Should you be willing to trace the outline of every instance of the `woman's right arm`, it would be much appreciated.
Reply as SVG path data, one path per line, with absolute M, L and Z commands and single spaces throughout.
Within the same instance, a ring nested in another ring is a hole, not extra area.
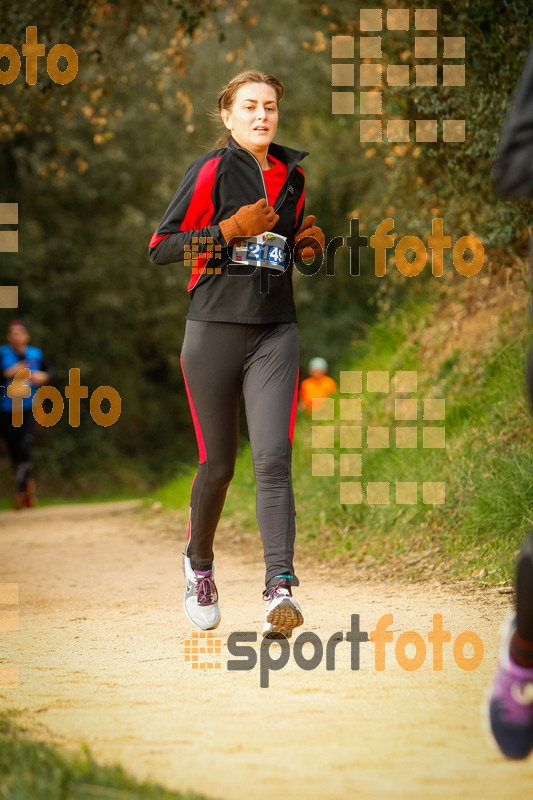
M 152 236 L 149 247 L 149 256 L 154 263 L 161 265 L 182 261 L 191 257 L 192 246 L 197 246 L 200 253 L 207 249 L 207 244 L 197 242 L 201 238 L 212 238 L 213 244 L 226 245 L 218 224 L 211 224 L 215 211 L 212 198 L 218 158 L 212 158 L 208 160 L 200 159 L 191 163 L 163 218 Z
M 243 238 L 259 234 L 274 227 L 279 218 L 263 197 L 254 204 L 243 205 L 233 215 L 217 224 L 212 224 L 215 209 L 213 203 L 213 189 L 219 157 L 214 157 L 208 160 L 202 159 L 192 162 L 187 171 L 183 180 L 150 242 L 149 255 L 153 262 L 161 265 L 195 258 L 200 254 L 208 250 L 212 252 L 215 245 L 220 245 L 222 253 L 230 245 Z M 194 255 L 192 251 L 193 245 L 195 249 Z

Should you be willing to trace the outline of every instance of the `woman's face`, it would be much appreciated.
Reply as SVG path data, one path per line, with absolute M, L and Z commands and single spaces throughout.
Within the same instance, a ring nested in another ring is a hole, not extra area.
M 237 93 L 232 107 L 230 111 L 223 109 L 221 112 L 222 120 L 238 144 L 254 153 L 264 153 L 275 136 L 278 120 L 278 110 L 275 90 L 269 85 L 262 83 L 249 83 L 240 87 Z

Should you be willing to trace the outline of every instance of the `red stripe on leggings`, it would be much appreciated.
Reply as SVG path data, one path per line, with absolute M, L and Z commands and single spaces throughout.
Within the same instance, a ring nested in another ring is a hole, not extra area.
M 201 464 L 206 461 L 206 452 L 203 437 L 198 419 L 185 374 L 181 354 L 180 355 L 180 362 L 184 378 L 186 390 L 193 420 L 199 452 L 199 463 Z
M 299 367 L 298 369 L 296 382 L 291 411 L 290 421 L 289 436 L 292 448 L 294 431 L 297 404 L 298 392 L 298 387 Z

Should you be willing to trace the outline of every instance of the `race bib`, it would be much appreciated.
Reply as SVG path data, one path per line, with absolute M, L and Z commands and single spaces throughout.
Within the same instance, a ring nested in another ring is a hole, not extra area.
M 285 270 L 286 258 L 286 237 L 270 232 L 264 232 L 264 233 L 242 240 L 239 245 L 234 245 L 232 249 L 232 261 L 238 264 L 249 265 L 271 268 L 282 272 Z

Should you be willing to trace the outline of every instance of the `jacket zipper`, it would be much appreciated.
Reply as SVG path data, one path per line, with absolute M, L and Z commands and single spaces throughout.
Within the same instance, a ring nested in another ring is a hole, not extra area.
M 283 196 L 281 200 L 278 205 L 274 207 L 274 211 L 276 211 L 280 208 L 284 201 L 287 195 L 289 187 L 288 174 L 287 177 L 287 187 Z
M 258 160 L 251 151 L 247 150 L 245 151 L 250 154 L 256 163 L 260 172 L 265 198 L 268 205 L 270 205 L 267 191 L 262 168 Z M 283 196 L 280 202 L 274 207 L 274 211 L 276 211 L 280 208 L 284 201 L 287 195 L 289 186 L 289 181 L 288 183 L 289 175 L 289 170 L 287 173 L 287 187 Z M 241 147 L 244 151 L 246 149 Z
M 270 204 L 267 191 L 262 168 L 259 162 L 253 154 L 249 151 L 252 156 L 256 162 L 260 171 L 267 204 Z M 287 195 L 289 186 L 289 169 L 287 172 L 287 186 L 281 201 L 274 206 L 275 213 L 282 205 Z
M 268 205 L 269 205 L 268 193 L 267 194 L 266 184 L 264 179 L 263 172 L 262 168 L 257 158 L 250 152 L 252 151 L 247 151 L 252 157 L 256 163 L 260 172 L 261 178 L 262 183 L 266 200 Z

